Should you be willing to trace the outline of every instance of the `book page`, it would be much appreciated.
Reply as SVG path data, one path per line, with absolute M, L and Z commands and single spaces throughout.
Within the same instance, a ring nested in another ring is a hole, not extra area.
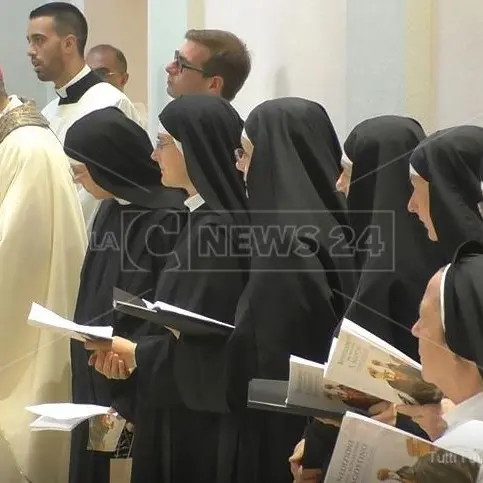
M 483 464 L 483 421 L 476 420 L 472 420 L 462 424 L 454 429 L 448 431 L 435 442 L 441 447 L 447 450 L 475 460 Z
M 157 301 L 153 304 L 149 304 L 152 306 L 147 308 L 158 308 L 164 311 L 174 313 L 191 318 L 197 319 L 201 321 L 205 321 L 214 323 L 218 325 L 225 326 L 229 328 L 233 328 L 233 325 L 218 321 L 193 312 L 165 303 L 161 301 Z
M 343 326 L 339 334 L 337 345 L 330 362 L 326 368 L 326 378 L 337 383 L 381 399 L 398 404 L 426 404 L 439 402 L 443 396 L 435 386 L 424 381 L 419 369 L 374 344 L 369 340 L 347 332 Z
M 64 431 L 69 432 L 71 431 L 85 420 L 84 418 L 77 418 L 64 420 L 60 420 L 54 419 L 44 416 L 39 416 L 35 421 L 30 424 L 31 431 Z
M 291 355 L 290 360 L 290 371 L 286 404 L 338 412 L 344 413 L 349 407 L 345 404 L 335 395 L 324 390 L 326 382 L 324 376 L 325 367 L 323 365 Z
M 393 356 L 398 358 L 412 366 L 421 370 L 421 365 L 393 346 L 382 339 L 379 338 L 370 332 L 348 319 L 344 319 L 342 324 L 341 329 L 368 341 L 372 344 L 387 352 Z
M 381 481 L 409 482 L 430 481 L 445 483 L 476 483 L 480 467 L 479 463 L 447 451 L 434 444 L 373 420 L 347 412 L 342 423 L 338 438 L 324 482 L 355 483 L 369 483 Z
M 79 418 L 85 420 L 95 416 L 109 414 L 110 410 L 110 407 L 86 404 L 62 403 L 50 403 L 34 406 L 29 406 L 24 409 L 38 416 L 42 416 L 60 421 L 65 421 Z
M 113 327 L 107 326 L 86 326 L 77 324 L 71 321 L 66 320 L 53 312 L 33 302 L 28 319 L 28 325 L 42 329 L 49 329 L 79 341 L 84 342 L 92 338 L 103 340 L 112 340 Z

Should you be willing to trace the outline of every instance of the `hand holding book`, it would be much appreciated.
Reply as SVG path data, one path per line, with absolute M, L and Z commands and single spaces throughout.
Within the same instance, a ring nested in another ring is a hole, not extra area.
M 396 405 L 385 401 L 382 401 L 374 405 L 369 408 L 368 412 L 372 419 L 395 427 L 397 420 L 397 412 Z
M 292 475 L 294 479 L 294 483 L 317 483 L 322 481 L 322 471 L 319 469 L 305 469 L 302 465 L 302 461 L 304 454 L 305 443 L 305 439 L 302 439 L 297 445 L 294 450 L 293 455 L 289 459 L 290 466 Z
M 401 414 L 408 416 L 426 432 L 432 441 L 436 440 L 444 433 L 447 428 L 447 424 L 443 417 L 446 413 L 455 407 L 454 403 L 448 399 L 443 399 L 440 404 L 416 405 L 417 406 L 402 405 L 396 406 L 396 410 Z

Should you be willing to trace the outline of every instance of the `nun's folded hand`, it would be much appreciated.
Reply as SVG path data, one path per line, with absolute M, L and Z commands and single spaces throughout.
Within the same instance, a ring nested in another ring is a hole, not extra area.
M 126 339 L 118 337 L 114 337 L 112 341 L 108 343 L 104 342 L 86 342 L 85 347 L 88 350 L 96 350 L 89 358 L 89 365 L 94 367 L 96 371 L 102 374 L 109 379 L 127 379 L 132 373 L 136 366 L 135 361 L 135 354 L 136 344 Z
M 447 424 L 443 417 L 447 412 L 454 408 L 454 403 L 448 399 L 443 399 L 440 404 L 417 405 L 413 406 L 407 405 L 401 405 L 397 406 L 397 412 L 404 415 L 408 416 L 424 430 L 432 441 L 438 439 L 447 430 Z
M 382 401 L 370 407 L 368 411 L 372 419 L 392 426 L 396 426 L 397 416 L 396 405 L 388 402 Z

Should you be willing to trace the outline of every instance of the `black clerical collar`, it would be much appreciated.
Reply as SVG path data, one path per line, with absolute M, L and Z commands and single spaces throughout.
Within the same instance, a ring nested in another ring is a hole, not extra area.
M 86 72 L 80 79 L 64 88 L 58 90 L 57 93 L 60 97 L 59 101 L 59 105 L 64 105 L 77 103 L 89 89 L 99 83 L 104 82 L 95 73 L 86 66 L 79 74 L 79 76 Z

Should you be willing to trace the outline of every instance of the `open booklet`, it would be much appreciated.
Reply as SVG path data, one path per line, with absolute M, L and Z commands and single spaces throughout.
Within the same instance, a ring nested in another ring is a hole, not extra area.
M 55 431 L 72 431 L 76 426 L 89 419 L 98 416 L 110 414 L 110 408 L 102 406 L 84 404 L 62 403 L 51 403 L 47 404 L 26 407 L 26 410 L 38 416 L 36 420 L 30 424 L 30 428 L 34 431 L 40 431 L 44 430 Z
M 476 451 L 451 451 L 448 446 L 442 447 L 438 444 L 432 443 L 395 428 L 357 414 L 348 412 L 343 419 L 337 441 L 325 478 L 325 482 L 367 483 L 381 481 L 406 482 L 470 483 L 477 483 L 482 459 Z
M 120 312 L 142 319 L 167 328 L 176 330 L 183 334 L 201 336 L 218 335 L 229 336 L 233 330 L 235 326 L 222 322 L 218 321 L 190 311 L 159 301 L 152 303 L 123 291 L 119 289 L 115 288 L 114 293 L 113 307 Z
M 334 340 L 333 346 L 326 367 L 325 378 L 377 398 L 397 404 L 428 404 L 440 402 L 443 396 L 440 390 L 435 386 L 422 380 L 421 365 L 411 359 L 400 351 L 349 320 L 345 319 L 342 324 L 338 338 Z
M 338 338 L 334 338 L 326 365 L 320 364 L 294 356 L 290 357 L 289 381 L 275 381 L 252 380 L 249 386 L 248 407 L 307 415 L 307 408 L 313 409 L 309 414 L 316 417 L 324 416 L 333 417 L 338 414 L 339 419 L 348 409 L 365 414 L 371 406 L 382 400 L 400 404 L 421 404 L 436 403 L 441 400 L 442 394 L 435 386 L 424 381 L 421 374 L 421 366 L 401 352 L 349 320 L 345 319 L 342 324 Z
M 49 329 L 58 333 L 83 342 L 90 340 L 112 340 L 113 329 L 109 326 L 86 326 L 77 324 L 67 320 L 51 311 L 33 302 L 28 319 L 28 324 L 34 327 L 42 329 Z

